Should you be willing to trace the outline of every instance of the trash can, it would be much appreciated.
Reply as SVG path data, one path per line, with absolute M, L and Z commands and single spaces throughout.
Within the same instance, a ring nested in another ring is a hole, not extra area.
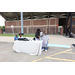
M 61 28 L 60 31 L 60 35 L 63 35 L 63 28 Z

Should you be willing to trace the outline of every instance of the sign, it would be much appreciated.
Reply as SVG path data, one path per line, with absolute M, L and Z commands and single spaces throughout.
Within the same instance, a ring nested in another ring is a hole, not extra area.
M 59 26 L 57 25 L 56 25 L 57 27 Z
M 14 26 L 12 24 L 11 26 L 13 34 L 14 37 Z

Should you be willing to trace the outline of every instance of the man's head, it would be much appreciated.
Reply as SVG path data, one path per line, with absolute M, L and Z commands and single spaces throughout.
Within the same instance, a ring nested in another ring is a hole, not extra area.
M 16 36 L 17 38 L 17 35 Z
M 40 29 L 37 29 L 37 32 L 40 32 Z
M 46 30 L 45 32 L 44 32 L 46 36 L 47 34 Z
M 22 35 L 20 32 L 19 36 L 21 37 Z

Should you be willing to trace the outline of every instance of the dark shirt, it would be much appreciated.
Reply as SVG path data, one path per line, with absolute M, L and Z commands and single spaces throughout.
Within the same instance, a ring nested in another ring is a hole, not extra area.
M 67 28 L 67 32 L 69 32 L 69 28 Z
M 37 36 L 40 36 L 40 32 L 36 32 L 35 37 L 38 38 L 40 37 Z

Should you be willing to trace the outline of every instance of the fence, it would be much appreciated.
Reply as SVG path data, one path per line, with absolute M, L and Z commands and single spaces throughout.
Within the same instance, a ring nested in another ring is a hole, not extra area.
M 60 28 L 47 28 L 47 33 L 50 34 L 60 34 L 61 36 L 63 33 L 63 29 L 62 28 L 58 29 Z M 35 34 L 35 32 L 36 32 L 38 28 L 24 28 L 24 34 Z M 21 32 L 21 28 L 14 28 L 14 33 L 20 33 Z M 12 29 L 10 28 L 5 28 L 5 32 L 8 33 L 12 33 Z M 45 30 L 45 28 L 39 28 L 40 30 L 44 32 Z M 62 34 L 61 34 L 61 33 L 62 33 Z
M 72 28 L 72 30 L 75 34 L 75 28 Z

